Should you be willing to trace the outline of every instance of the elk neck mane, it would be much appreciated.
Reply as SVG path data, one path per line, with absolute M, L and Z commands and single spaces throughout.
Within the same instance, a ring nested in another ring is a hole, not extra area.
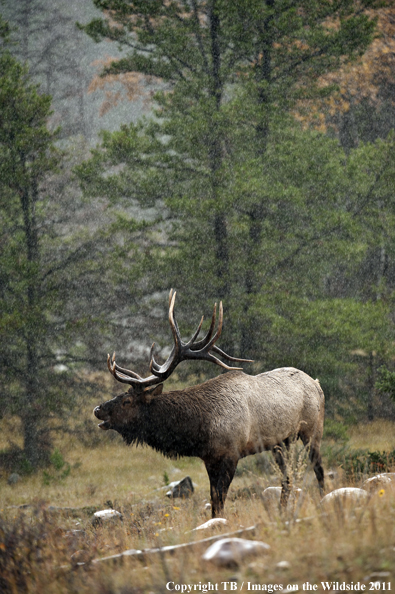
M 136 422 L 117 429 L 121 434 L 125 442 L 129 445 L 148 445 L 168 457 L 173 458 L 184 456 L 200 456 L 210 433 L 210 428 L 207 423 L 207 419 L 214 419 L 230 405 L 229 396 L 225 399 L 220 388 L 228 385 L 229 380 L 237 375 L 246 377 L 244 373 L 239 371 L 230 371 L 198 385 L 179 390 L 172 390 L 153 397 L 139 407 L 139 417 Z

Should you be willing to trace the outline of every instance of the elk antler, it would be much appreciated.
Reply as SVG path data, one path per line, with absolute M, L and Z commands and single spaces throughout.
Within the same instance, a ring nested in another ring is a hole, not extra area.
M 169 321 L 173 336 L 174 344 L 171 352 L 167 360 L 161 366 L 155 361 L 153 353 L 155 343 L 151 346 L 150 363 L 150 370 L 152 375 L 144 379 L 136 373 L 118 366 L 115 361 L 115 352 L 111 359 L 109 354 L 107 360 L 109 370 L 116 379 L 121 382 L 133 385 L 140 385 L 146 387 L 160 383 L 167 379 L 181 361 L 188 360 L 203 360 L 210 361 L 228 370 L 241 370 L 242 368 L 229 366 L 212 354 L 213 352 L 230 361 L 235 362 L 252 362 L 249 360 L 231 357 L 214 344 L 221 335 L 223 319 L 223 312 L 222 301 L 219 305 L 219 317 L 217 330 L 214 335 L 216 319 L 216 312 L 217 304 L 214 305 L 213 315 L 210 327 L 205 337 L 199 341 L 195 342 L 198 335 L 201 329 L 204 318 L 203 315 L 195 333 L 187 343 L 182 342 L 178 325 L 174 313 L 174 309 L 176 293 L 172 288 L 169 295 Z

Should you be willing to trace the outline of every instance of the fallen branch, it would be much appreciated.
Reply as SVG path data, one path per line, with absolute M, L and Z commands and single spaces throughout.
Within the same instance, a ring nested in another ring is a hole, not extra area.
M 227 538 L 243 534 L 247 532 L 252 533 L 255 531 L 258 525 L 256 525 L 245 528 L 232 532 L 217 535 L 196 541 L 170 546 L 139 550 L 133 549 L 127 550 L 119 554 L 109 556 L 92 560 L 93 564 L 109 561 L 116 561 L 124 558 L 128 558 L 132 557 L 136 559 L 143 560 L 148 556 L 168 553 L 173 554 L 177 551 L 202 545 L 203 544 L 207 544 L 219 539 Z M 84 563 L 80 563 L 77 565 L 84 565 Z

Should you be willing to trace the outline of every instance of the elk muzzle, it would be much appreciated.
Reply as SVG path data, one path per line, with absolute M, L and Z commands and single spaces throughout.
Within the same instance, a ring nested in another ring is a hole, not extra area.
M 98 426 L 100 428 L 104 430 L 107 430 L 111 428 L 111 424 L 109 420 L 109 415 L 107 411 L 105 411 L 101 404 L 100 406 L 95 407 L 93 412 L 96 417 L 97 418 L 102 421 Z

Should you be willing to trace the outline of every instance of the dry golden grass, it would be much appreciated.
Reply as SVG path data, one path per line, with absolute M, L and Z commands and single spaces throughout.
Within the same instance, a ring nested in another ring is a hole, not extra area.
M 370 422 L 362 423 L 349 428 L 348 432 L 350 436 L 349 446 L 354 449 L 368 449 L 378 451 L 391 451 L 395 449 L 395 426 L 394 422 L 381 419 Z
M 87 516 L 69 518 L 58 512 L 51 514 L 39 507 L 20 512 L 9 510 L 3 525 L 19 537 L 12 553 L 15 563 L 10 561 L 3 575 L 7 580 L 5 592 L 22 591 L 54 594 L 59 592 L 136 594 L 142 592 L 166 592 L 169 582 L 194 586 L 205 583 L 218 584 L 217 591 L 224 591 L 223 581 L 237 580 L 237 591 L 244 583 L 244 590 L 251 589 L 251 584 L 297 585 L 301 591 L 306 581 L 316 585 L 321 592 L 321 581 L 337 581 L 349 584 L 360 582 L 369 588 L 369 581 L 392 583 L 395 567 L 394 543 L 395 505 L 393 496 L 374 497 L 365 507 L 322 515 L 312 489 L 311 498 L 301 516 L 309 519 L 297 523 L 285 521 L 292 519 L 292 515 L 268 517 L 259 498 L 228 502 L 226 513 L 229 523 L 225 530 L 236 530 L 242 525 L 258 524 L 255 533 L 246 537 L 264 541 L 270 545 L 270 551 L 241 563 L 237 567 L 221 568 L 203 562 L 201 556 L 208 545 L 180 551 L 173 555 L 152 555 L 140 560 L 129 557 L 117 562 L 111 561 L 92 563 L 92 559 L 104 558 L 129 549 L 141 549 L 183 543 L 220 532 L 198 535 L 187 532 L 207 519 L 201 496 L 197 492 L 191 500 L 174 503 L 161 499 L 155 503 L 131 506 L 126 502 L 119 502 L 125 518 L 122 523 L 93 528 Z M 72 536 L 67 532 L 74 528 L 85 531 L 82 535 Z M 285 570 L 277 566 L 282 560 L 289 564 Z M 12 582 L 16 583 L 19 577 L 21 587 L 12 589 Z
M 268 513 L 260 497 L 261 491 L 270 484 L 279 484 L 277 475 L 260 475 L 248 457 L 244 463 L 245 472 L 237 475 L 232 483 L 225 509 L 228 526 L 201 533 L 189 532 L 210 518 L 210 513 L 205 508 L 209 495 L 208 479 L 202 462 L 195 459 L 170 460 L 148 448 L 127 448 L 120 439 L 110 440 L 105 432 L 99 434 L 104 442 L 98 447 L 85 447 L 74 437 L 61 437 L 56 444 L 71 467 L 69 475 L 62 479 L 56 476 L 45 485 L 42 471 L 32 476 L 26 476 L 13 486 L 7 484 L 7 474 L 3 471 L 0 481 L 0 592 L 24 592 L 46 594 L 72 593 L 131 594 L 168 592 L 166 584 L 196 587 L 195 591 L 202 591 L 202 584 L 217 584 L 216 592 L 226 591 L 223 582 L 237 580 L 237 591 L 259 590 L 270 591 L 269 585 L 297 585 L 302 592 L 305 583 L 317 584 L 317 591 L 322 591 L 321 582 L 335 581 L 349 585 L 360 581 L 369 591 L 369 581 L 379 581 L 394 588 L 395 560 L 395 493 L 389 490 L 373 496 L 367 504 L 358 509 L 338 509 L 328 515 L 322 513 L 317 485 L 310 469 L 300 478 L 307 495 L 300 509 Z M 233 568 L 220 568 L 203 562 L 201 556 L 207 545 L 180 551 L 173 555 L 154 555 L 143 560 L 124 558 L 122 562 L 91 562 L 130 549 L 144 549 L 187 542 L 257 524 L 256 532 L 245 537 L 264 541 L 271 547 L 269 552 L 250 559 Z M 394 425 L 388 422 L 377 422 L 350 429 L 352 448 L 394 449 Z M 108 507 L 108 500 L 123 513 L 123 522 L 93 528 L 90 513 L 82 510 L 72 512 L 48 509 L 49 505 L 78 508 L 86 506 Z M 165 472 L 171 482 L 189 475 L 197 487 L 190 500 L 168 500 L 163 489 Z M 327 482 L 327 490 L 347 485 L 340 473 L 336 483 Z M 4 447 L 10 432 L 16 433 L 11 423 L 3 432 L 0 447 Z M 247 487 L 257 494 L 243 498 L 241 491 Z M 289 562 L 287 570 L 276 565 L 281 561 Z M 26 510 L 10 507 L 30 503 Z M 70 531 L 75 529 L 84 531 L 73 535 Z M 86 414 L 91 416 L 91 407 L 87 405 Z
M 21 481 L 14 485 L 8 485 L 5 476 L 0 480 L 2 501 L 7 505 L 29 503 L 33 498 L 48 502 L 54 505 L 63 505 L 80 506 L 98 504 L 107 500 L 125 500 L 129 502 L 136 501 L 144 497 L 154 496 L 156 488 L 164 486 L 164 473 L 166 472 L 170 480 L 178 480 L 189 473 L 202 490 L 208 490 L 208 481 L 203 463 L 195 459 L 170 460 L 149 448 L 127 448 L 120 439 L 96 448 L 83 447 L 75 438 L 62 448 L 62 454 L 71 467 L 70 475 L 63 480 L 51 481 L 49 485 L 44 484 L 42 471 L 30 476 L 23 477 Z

